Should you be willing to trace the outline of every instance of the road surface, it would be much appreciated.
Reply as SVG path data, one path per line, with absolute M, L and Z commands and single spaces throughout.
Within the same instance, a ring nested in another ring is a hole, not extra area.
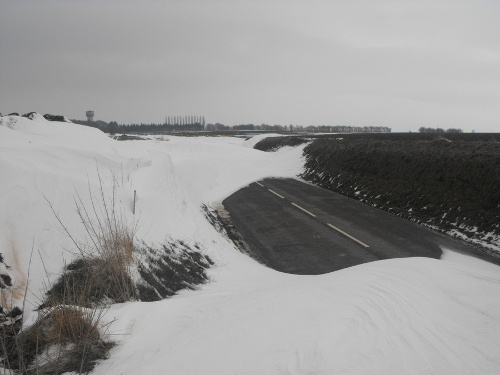
M 295 179 L 266 179 L 251 184 L 235 193 L 223 201 L 223 206 L 229 213 L 232 222 L 256 257 L 264 264 L 279 271 L 296 274 L 322 274 L 363 263 L 390 258 L 411 257 L 426 257 L 439 258 L 442 254 L 441 247 L 465 253 L 475 253 L 475 249 L 450 237 L 430 230 L 404 219 L 336 193 Z

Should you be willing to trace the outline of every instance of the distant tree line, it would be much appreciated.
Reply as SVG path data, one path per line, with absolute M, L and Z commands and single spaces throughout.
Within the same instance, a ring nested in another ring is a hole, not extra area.
M 286 132 L 336 133 L 390 133 L 392 128 L 376 126 L 346 126 L 338 125 L 334 126 L 328 125 L 315 126 L 289 125 L 273 125 L 263 124 L 259 125 L 249 124 L 242 124 L 229 126 L 219 123 L 212 124 L 212 123 L 205 124 L 205 120 L 204 116 L 167 116 L 164 124 L 149 123 L 131 124 L 130 125 L 118 124 L 116 121 L 106 122 L 99 120 L 93 122 L 73 119 L 72 122 L 83 125 L 94 127 L 111 134 L 120 133 L 126 133 L 149 132 L 153 133 L 160 132 L 199 131 L 263 131 Z
M 160 124 L 144 124 L 142 123 L 140 124 L 120 125 L 119 128 L 121 133 L 134 132 L 149 132 L 153 133 L 160 132 L 185 131 L 201 131 L 205 129 L 201 123 L 174 124 L 166 124 L 168 123 Z
M 106 122 L 100 120 L 89 122 L 91 121 L 77 120 L 70 120 L 74 123 L 97 128 L 104 132 L 112 134 L 120 133 L 143 132 L 149 132 L 153 133 L 158 132 L 187 131 L 202 131 L 204 129 L 201 123 L 187 124 L 158 124 L 152 123 L 148 124 L 144 123 L 124 125 L 125 124 L 118 124 L 116 121 Z
M 107 122 L 99 120 L 95 121 L 89 121 L 83 120 L 71 119 L 72 122 L 78 124 L 92 127 L 97 128 L 104 132 L 112 134 L 120 133 L 122 125 L 120 125 L 115 121 Z
M 420 127 L 419 130 L 420 133 L 462 133 L 463 131 L 462 129 L 454 128 L 450 128 L 445 130 L 441 128 L 432 128 Z
M 210 123 L 205 126 L 205 130 L 210 131 L 244 130 L 272 131 L 287 132 L 303 132 L 348 133 L 364 132 L 369 133 L 371 132 L 376 133 L 386 133 L 391 132 L 391 128 L 385 127 L 364 126 L 364 127 L 355 126 L 331 125 L 325 125 L 315 126 L 311 125 L 307 126 L 297 125 L 273 125 L 263 124 L 259 125 L 249 124 L 245 124 L 229 126 L 219 123 L 212 124 Z
M 97 128 L 107 133 L 114 134 L 119 133 L 142 132 L 149 132 L 153 133 L 158 132 L 187 131 L 200 131 L 204 130 L 205 124 L 205 120 L 204 116 L 167 116 L 164 124 L 146 123 L 124 125 L 126 124 L 118 124 L 116 121 L 106 122 L 99 120 L 94 121 L 78 120 L 73 119 L 71 122 Z

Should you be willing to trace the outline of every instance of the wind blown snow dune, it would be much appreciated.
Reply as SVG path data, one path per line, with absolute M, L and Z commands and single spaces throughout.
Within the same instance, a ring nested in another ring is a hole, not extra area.
M 36 306 L 42 295 L 44 283 L 57 277 L 65 263 L 74 257 L 71 241 L 63 233 L 49 206 L 48 201 L 77 239 L 85 241 L 85 234 L 76 214 L 74 200 L 77 193 L 89 205 L 89 192 L 99 193 L 101 182 L 105 196 L 112 196 L 114 187 L 117 207 L 129 221 L 138 224 L 137 240 L 160 243 L 168 237 L 198 244 L 217 264 L 210 272 L 211 282 L 195 291 L 184 291 L 170 299 L 152 303 L 132 302 L 113 305 L 107 314 L 109 338 L 118 342 L 109 359 L 96 366 L 95 374 L 454 374 L 500 374 L 500 274 L 497 266 L 456 254 L 440 260 L 421 258 L 394 259 L 366 264 L 319 276 L 302 276 L 283 274 L 267 268 L 237 251 L 231 242 L 215 230 L 204 217 L 201 205 L 218 202 L 243 186 L 264 177 L 294 177 L 303 169 L 302 147 L 270 153 L 261 152 L 245 146 L 255 141 L 228 137 L 212 138 L 165 137 L 163 141 L 152 140 L 119 142 L 94 129 L 74 124 L 49 122 L 39 116 L 32 120 L 13 116 L 0 118 L 0 251 L 11 268 L 15 286 L 11 299 L 17 303 L 22 302 L 24 287 L 29 280 L 27 312 Z M 133 191 L 137 192 L 136 215 L 132 215 Z M 33 248 L 33 257 L 28 281 L 28 265 Z
M 131 174 L 138 169 L 151 163 L 148 153 L 129 145 L 123 145 L 108 138 L 99 130 L 69 123 L 48 122 L 39 114 L 33 121 L 26 118 L 12 116 L 0 118 L 0 208 L 0 247 L 7 264 L 11 265 L 14 282 L 13 305 L 22 300 L 29 273 L 28 310 L 37 306 L 48 278 L 52 281 L 61 270 L 63 265 L 74 256 L 71 241 L 62 231 L 49 206 L 49 202 L 77 239 L 83 240 L 84 233 L 75 211 L 75 199 L 79 193 L 85 203 L 89 203 L 88 190 L 99 192 L 98 173 L 102 173 L 104 194 L 112 196 L 111 174 L 121 179 L 121 172 Z M 119 201 L 130 211 L 128 201 L 132 198 L 131 186 L 126 180 L 117 191 Z M 32 257 L 32 269 L 28 269 Z
M 471 271 L 466 267 L 426 258 L 388 260 L 366 264 L 320 276 L 297 276 L 254 270 L 236 278 L 226 276 L 194 293 L 186 293 L 171 299 L 152 304 L 128 304 L 115 307 L 110 314 L 119 318 L 112 328 L 114 332 L 127 334 L 111 359 L 101 364 L 96 370 L 96 374 L 159 374 L 164 373 L 189 374 L 494 374 L 500 367 L 498 355 L 500 348 L 499 302 L 500 280 L 497 274 Z

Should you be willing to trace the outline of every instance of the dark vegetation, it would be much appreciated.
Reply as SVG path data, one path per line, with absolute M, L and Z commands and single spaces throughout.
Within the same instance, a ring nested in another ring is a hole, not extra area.
M 447 133 L 461 133 L 463 132 L 461 129 L 451 128 L 445 130 L 441 128 L 431 128 L 421 127 L 420 129 L 419 127 L 419 132 L 424 133 L 438 133 L 442 134 Z
M 115 134 L 120 132 L 120 125 L 115 121 L 107 122 L 99 120 L 95 121 L 79 120 L 75 119 L 71 119 L 71 122 L 78 124 L 96 128 L 104 132 L 111 134 Z
M 199 245 L 195 245 L 195 251 L 181 241 L 170 241 L 157 248 L 144 244 L 135 251 L 138 260 L 137 265 L 139 278 L 133 282 L 128 271 L 125 275 L 120 270 L 123 266 L 115 259 L 108 259 L 104 262 L 101 257 L 81 257 L 66 266 L 62 274 L 46 293 L 46 298 L 38 309 L 40 315 L 36 322 L 26 329 L 21 330 L 22 312 L 19 308 L 6 312 L 0 307 L 0 331 L 1 335 L 0 355 L 4 360 L 4 366 L 21 374 L 61 374 L 66 372 L 89 373 L 98 361 L 107 358 L 114 343 L 104 340 L 101 335 L 102 325 L 100 321 L 108 303 L 124 302 L 130 300 L 155 301 L 175 295 L 182 289 L 193 289 L 209 280 L 205 271 L 215 263 L 200 251 Z
M 263 140 L 264 141 L 271 138 L 272 140 L 267 141 L 259 147 L 264 151 L 268 151 L 277 147 L 280 142 L 286 142 L 283 140 L 277 138 L 288 138 L 301 137 L 309 140 L 318 139 L 327 139 L 344 140 L 362 139 L 382 141 L 418 141 L 433 140 L 445 138 L 451 141 L 463 141 L 467 142 L 472 141 L 495 141 L 500 142 L 500 133 L 449 133 L 445 134 L 437 133 L 429 133 L 425 132 L 423 133 L 349 133 L 341 134 L 337 133 L 333 134 L 292 134 L 285 137 L 269 137 Z
M 194 123 L 192 124 L 143 124 L 119 125 L 119 131 L 125 133 L 157 133 L 166 132 L 189 131 L 200 131 L 204 129 L 203 125 L 200 123 Z
M 61 305 L 78 305 L 84 307 L 93 307 L 104 301 L 112 301 L 116 303 L 126 302 L 133 294 L 132 292 L 128 293 L 123 293 L 124 290 L 131 290 L 133 287 L 133 283 L 128 273 L 124 272 L 117 277 L 115 273 L 110 270 L 111 265 L 106 261 L 98 258 L 84 257 L 77 259 L 66 266 L 62 274 L 46 293 L 46 297 L 39 309 Z
M 92 370 L 98 360 L 107 358 L 109 350 L 114 344 L 102 339 L 100 332 L 100 318 L 104 309 L 85 309 L 79 304 L 82 300 L 82 295 L 88 295 L 89 290 L 82 291 L 80 286 L 73 279 L 73 283 L 68 283 L 61 288 L 61 282 L 56 283 L 56 289 L 62 289 L 61 294 L 65 296 L 60 301 L 50 300 L 53 304 L 40 311 L 36 322 L 27 328 L 22 328 L 23 311 L 18 307 L 14 307 L 9 311 L 0 306 L 0 365 L 4 368 L 14 371 L 18 374 L 60 374 L 72 371 L 80 373 L 86 373 Z M 88 279 L 80 278 L 84 285 L 88 284 Z M 0 263 L 4 261 L 0 253 Z
M 391 132 L 391 129 L 387 127 L 361 126 L 328 125 L 310 125 L 306 126 L 298 125 L 281 125 L 277 124 L 275 125 L 263 124 L 259 125 L 251 124 L 244 124 L 229 126 L 219 123 L 212 124 L 210 123 L 205 126 L 205 130 L 212 131 L 260 131 L 267 132 L 265 131 L 280 132 L 301 132 L 299 133 L 308 132 L 321 132 L 326 133 L 333 132 L 337 133 L 339 132 L 343 133 L 350 132 L 364 132 L 368 133 L 377 132 Z
M 42 116 L 47 120 L 50 121 L 68 122 L 64 116 L 60 115 L 58 115 L 46 114 Z
M 209 279 L 205 271 L 214 264 L 210 258 L 199 251 L 199 246 L 195 245 L 196 250 L 192 250 L 186 244 L 181 241 L 166 243 L 157 248 L 144 244 L 141 251 L 143 255 L 144 259 L 139 263 L 138 268 L 141 280 L 137 285 L 137 291 L 138 299 L 142 301 L 154 301 L 173 296 L 179 291 L 183 289 L 195 289 L 197 285 L 206 283 Z
M 304 149 L 306 160 L 303 178 L 327 188 L 421 223 L 446 231 L 456 229 L 471 239 L 482 239 L 487 241 L 500 233 L 500 134 L 473 134 L 451 133 L 443 137 L 430 133 L 410 134 L 373 134 L 369 136 L 355 135 L 317 139 Z
M 121 135 L 112 137 L 116 140 L 120 141 L 135 140 L 144 140 L 147 138 L 143 138 L 138 136 L 136 136 L 124 134 Z
M 60 115 L 44 114 L 43 116 L 46 120 L 51 121 L 67 122 L 67 120 L 64 116 Z M 22 115 L 22 117 L 25 117 L 29 119 L 33 120 L 35 115 L 38 113 L 36 112 L 30 112 Z M 7 115 L 9 116 L 20 116 L 20 114 L 16 112 L 11 113 Z
M 67 122 L 68 122 L 64 115 L 60 115 L 44 114 L 43 116 L 46 120 L 50 121 Z M 24 117 L 28 118 L 32 120 L 37 113 L 38 112 L 28 112 L 30 113 L 23 114 L 22 117 Z
M 120 303 L 132 299 L 143 301 L 154 301 L 173 296 L 182 289 L 194 289 L 198 285 L 209 281 L 205 271 L 214 264 L 210 258 L 199 251 L 199 245 L 194 251 L 181 241 L 171 241 L 157 248 L 143 243 L 142 248 L 137 250 L 138 256 L 142 260 L 137 264 L 140 278 L 135 284 L 128 273 L 115 277 L 116 272 L 110 272 L 110 262 L 103 262 L 98 258 L 79 258 L 66 266 L 63 273 L 46 294 L 46 298 L 39 309 L 61 305 L 77 305 L 90 308 L 106 302 Z M 124 294 L 124 290 L 131 291 Z M 78 296 L 77 302 L 74 297 Z
M 290 146 L 294 147 L 300 145 L 309 141 L 310 140 L 300 137 L 288 137 L 285 136 L 281 137 L 269 137 L 262 140 L 257 143 L 253 148 L 263 151 L 275 151 L 280 148 L 286 146 Z
M 98 361 L 107 358 L 109 351 L 115 344 L 104 341 L 101 337 L 99 330 L 99 317 L 78 307 L 58 306 L 58 307 L 43 313 L 33 325 L 17 334 L 3 347 L 7 350 L 3 353 L 4 365 L 19 374 L 33 375 L 46 374 L 61 374 L 69 372 L 75 372 L 80 374 L 90 372 Z
M 125 125 L 119 124 L 116 121 L 106 122 L 100 120 L 94 121 L 86 121 L 73 119 L 71 122 L 79 124 L 97 128 L 104 132 L 112 134 L 121 133 L 143 133 L 154 134 L 171 133 L 185 131 L 202 131 L 204 128 L 201 123 L 185 124 L 144 124 L 146 123 Z
M 25 117 L 31 119 L 29 120 L 33 120 L 35 116 L 38 113 L 36 112 L 28 112 L 30 113 L 23 114 L 22 117 Z

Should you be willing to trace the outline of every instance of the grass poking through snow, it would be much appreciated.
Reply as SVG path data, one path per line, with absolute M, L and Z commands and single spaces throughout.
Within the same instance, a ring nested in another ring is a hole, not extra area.
M 116 184 L 109 200 L 105 197 L 102 179 L 99 174 L 100 191 L 96 196 L 89 191 L 89 203 L 85 204 L 81 196 L 77 194 L 76 211 L 86 233 L 86 241 L 81 242 L 72 234 L 51 203 L 47 202 L 59 223 L 77 249 L 79 256 L 65 267 L 59 279 L 51 286 L 38 310 L 39 316 L 34 324 L 23 330 L 0 334 L 1 350 L 4 360 L 4 367 L 25 375 L 62 374 L 66 372 L 87 373 L 92 370 L 97 361 L 107 358 L 114 344 L 103 339 L 102 318 L 110 303 L 122 302 L 134 300 L 153 301 L 172 296 L 182 289 L 193 289 L 198 285 L 209 281 L 205 270 L 214 264 L 210 258 L 202 253 L 198 244 L 195 251 L 182 241 L 168 241 L 163 245 L 155 247 L 142 243 L 138 247 L 134 228 L 117 209 L 115 197 Z

